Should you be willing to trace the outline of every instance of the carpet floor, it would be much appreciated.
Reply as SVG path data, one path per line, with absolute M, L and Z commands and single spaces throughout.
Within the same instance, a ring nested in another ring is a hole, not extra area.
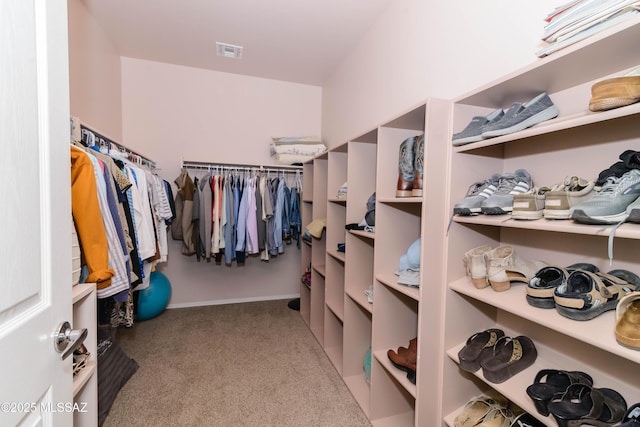
M 118 330 L 117 341 L 128 356 L 139 364 L 139 369 L 120 391 L 103 426 L 107 427 L 134 426 L 328 426 L 366 426 L 370 424 L 330 361 L 297 312 L 288 308 L 286 300 L 268 301 L 167 310 L 156 318 L 136 323 L 132 328 Z

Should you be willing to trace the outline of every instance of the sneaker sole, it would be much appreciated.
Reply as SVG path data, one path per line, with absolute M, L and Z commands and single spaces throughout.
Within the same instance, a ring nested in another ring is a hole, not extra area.
M 482 207 L 481 210 L 482 213 L 488 215 L 502 215 L 507 214 L 512 212 L 512 207 Z
M 638 223 L 640 223 L 640 209 L 632 209 L 629 213 L 627 218 L 627 222 Z
M 571 215 L 571 219 L 577 222 L 585 224 L 597 225 L 601 225 L 616 224 L 623 221 L 627 220 L 627 215 L 626 211 L 618 214 L 609 215 L 601 216 L 590 216 L 586 214 L 583 210 L 575 210 Z
M 512 212 L 512 216 L 514 219 L 527 220 L 535 220 L 540 219 L 544 216 L 543 215 L 542 211 L 519 211 L 513 210 Z
M 477 136 L 473 136 L 452 140 L 452 145 L 455 146 L 459 146 L 471 143 L 480 141 L 484 139 L 481 135 L 475 135 Z
M 568 210 L 558 210 L 547 209 L 543 210 L 543 215 L 545 219 L 570 219 L 570 211 Z
M 498 129 L 493 131 L 484 132 L 482 135 L 483 138 L 500 136 L 520 131 L 532 126 L 538 123 L 554 118 L 560 113 L 556 106 L 552 106 L 538 113 L 521 122 L 511 126 L 511 127 L 502 129 Z
M 465 216 L 470 216 L 476 214 L 480 214 L 482 209 L 478 208 L 454 208 L 453 212 L 455 216 L 456 215 Z

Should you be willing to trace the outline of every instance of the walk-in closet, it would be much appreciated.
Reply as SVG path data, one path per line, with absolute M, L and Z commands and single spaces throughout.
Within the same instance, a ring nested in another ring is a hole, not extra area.
M 7 277 L 0 284 L 0 369 L 5 387 L 0 388 L 0 426 L 312 426 L 441 427 L 640 426 L 640 133 L 640 2 L 631 0 L 541 0 L 479 2 L 416 0 L 295 1 L 113 0 L 7 0 L 0 9 L 0 46 L 5 58 L 0 74 L 3 201 L 0 217 L 5 225 L 0 261 Z

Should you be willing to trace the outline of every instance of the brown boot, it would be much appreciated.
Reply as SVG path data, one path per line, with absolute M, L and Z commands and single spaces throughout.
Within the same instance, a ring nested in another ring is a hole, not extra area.
M 390 360 L 397 368 L 407 372 L 407 378 L 414 384 L 416 383 L 417 353 L 417 338 L 410 340 L 409 348 L 399 347 L 397 352 L 388 349 L 388 356 Z
M 411 137 L 404 140 L 401 144 L 399 149 L 398 170 L 399 171 L 396 194 L 396 197 L 410 197 L 412 194 L 414 175 L 414 145 L 416 141 L 416 137 Z
M 423 193 L 423 168 L 424 146 L 424 136 L 420 135 L 414 145 L 414 177 L 412 185 L 412 190 L 411 195 L 415 197 L 422 197 Z

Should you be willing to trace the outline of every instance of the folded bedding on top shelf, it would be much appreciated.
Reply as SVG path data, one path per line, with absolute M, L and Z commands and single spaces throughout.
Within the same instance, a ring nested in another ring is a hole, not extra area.
M 288 144 L 286 145 L 271 145 L 271 151 L 272 155 L 277 154 L 290 154 L 305 155 L 314 156 L 323 153 L 328 148 L 323 144 Z

